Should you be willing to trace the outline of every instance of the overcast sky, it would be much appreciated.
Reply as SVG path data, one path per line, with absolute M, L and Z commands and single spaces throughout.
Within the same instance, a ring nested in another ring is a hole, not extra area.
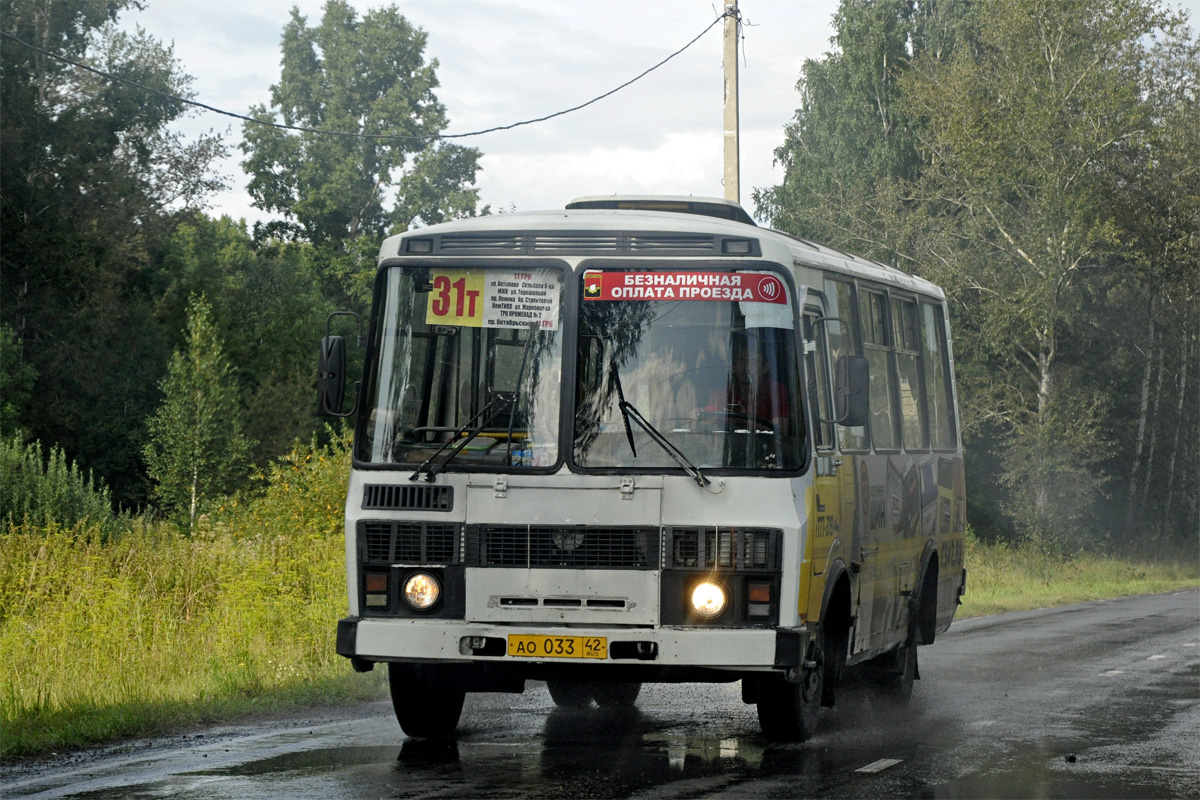
M 542 116 L 583 103 L 631 79 L 692 40 L 721 13 L 723 0 L 610 0 L 572 3 L 567 0 L 394 0 L 403 15 L 430 35 L 425 57 L 439 60 L 439 98 L 449 114 L 447 133 L 467 132 Z M 722 26 L 718 24 L 685 52 L 631 86 L 583 110 L 541 123 L 458 141 L 483 152 L 478 180 L 481 202 L 506 211 L 557 208 L 580 195 L 645 193 L 722 196 L 723 100 Z M 292 6 L 298 6 L 312 27 L 320 21 L 323 0 L 148 0 L 146 10 L 124 14 L 124 27 L 136 24 L 174 48 L 200 102 L 242 114 L 253 104 L 270 104 L 270 86 L 279 80 L 280 36 Z M 783 127 L 793 116 L 799 99 L 794 87 L 804 61 L 829 51 L 836 0 L 740 0 L 744 37 L 740 67 L 741 202 L 753 214 L 752 189 L 777 184 L 783 173 L 773 166 L 773 150 L 783 142 Z M 209 212 L 253 221 L 266 216 L 251 207 L 237 149 L 223 168 L 232 189 L 213 198 Z M 241 123 L 206 111 L 177 126 L 183 131 L 224 131 L 231 146 L 240 141 Z M 351 0 L 361 13 L 387 3 L 376 0 Z M 1194 24 L 1200 0 L 1186 0 Z

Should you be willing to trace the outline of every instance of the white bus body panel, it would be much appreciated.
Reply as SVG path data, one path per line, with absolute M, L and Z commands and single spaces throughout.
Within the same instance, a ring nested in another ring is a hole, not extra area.
M 656 625 L 659 620 L 659 571 L 629 570 L 466 568 L 466 617 L 469 622 L 564 624 L 595 626 L 614 625 Z M 603 603 L 621 602 L 621 606 L 596 606 L 596 601 Z M 579 601 L 578 608 L 553 604 Z M 512 604 L 512 601 L 529 601 L 537 605 Z

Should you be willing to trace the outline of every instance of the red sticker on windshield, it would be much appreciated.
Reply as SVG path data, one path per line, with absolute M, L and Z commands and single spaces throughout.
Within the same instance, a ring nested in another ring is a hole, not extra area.
M 655 272 L 587 272 L 584 279 L 584 299 L 609 301 L 628 300 L 737 301 L 786 304 L 786 292 L 782 281 L 775 275 L 756 273 L 712 272 Z

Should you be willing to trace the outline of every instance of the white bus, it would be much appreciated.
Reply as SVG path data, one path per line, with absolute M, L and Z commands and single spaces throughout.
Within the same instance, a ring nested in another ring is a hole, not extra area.
M 945 298 L 938 286 L 893 268 L 756 226 L 740 205 L 718 199 L 597 197 L 574 200 L 562 211 L 487 216 L 410 231 L 382 243 L 361 382 L 352 411 L 341 412 L 345 370 L 344 341 L 328 334 L 322 343 L 320 401 L 324 412 L 355 417 L 354 457 L 345 514 L 349 615 L 338 623 L 337 650 L 361 672 L 386 663 L 396 718 L 409 736 L 452 735 L 467 692 L 522 692 L 529 680 L 544 680 L 555 703 L 567 706 L 634 704 L 643 682 L 740 682 L 744 701 L 756 704 L 763 733 L 772 742 L 811 737 L 819 713 L 851 679 L 897 703 L 907 702 L 917 671 L 917 649 L 949 626 L 964 589 L 964 477 Z

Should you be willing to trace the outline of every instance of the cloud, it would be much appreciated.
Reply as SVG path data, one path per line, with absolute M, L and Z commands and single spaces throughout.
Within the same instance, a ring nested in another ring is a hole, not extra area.
M 649 148 L 621 147 L 599 147 L 583 151 L 551 153 L 506 154 L 502 159 L 485 154 L 482 160 L 486 180 L 481 180 L 483 200 L 504 209 L 514 204 L 519 211 L 561 208 L 575 196 L 619 194 L 674 194 L 721 195 L 721 143 L 719 138 L 695 133 L 678 133 L 665 136 L 657 146 Z M 605 164 L 604 173 L 597 173 L 596 164 Z

